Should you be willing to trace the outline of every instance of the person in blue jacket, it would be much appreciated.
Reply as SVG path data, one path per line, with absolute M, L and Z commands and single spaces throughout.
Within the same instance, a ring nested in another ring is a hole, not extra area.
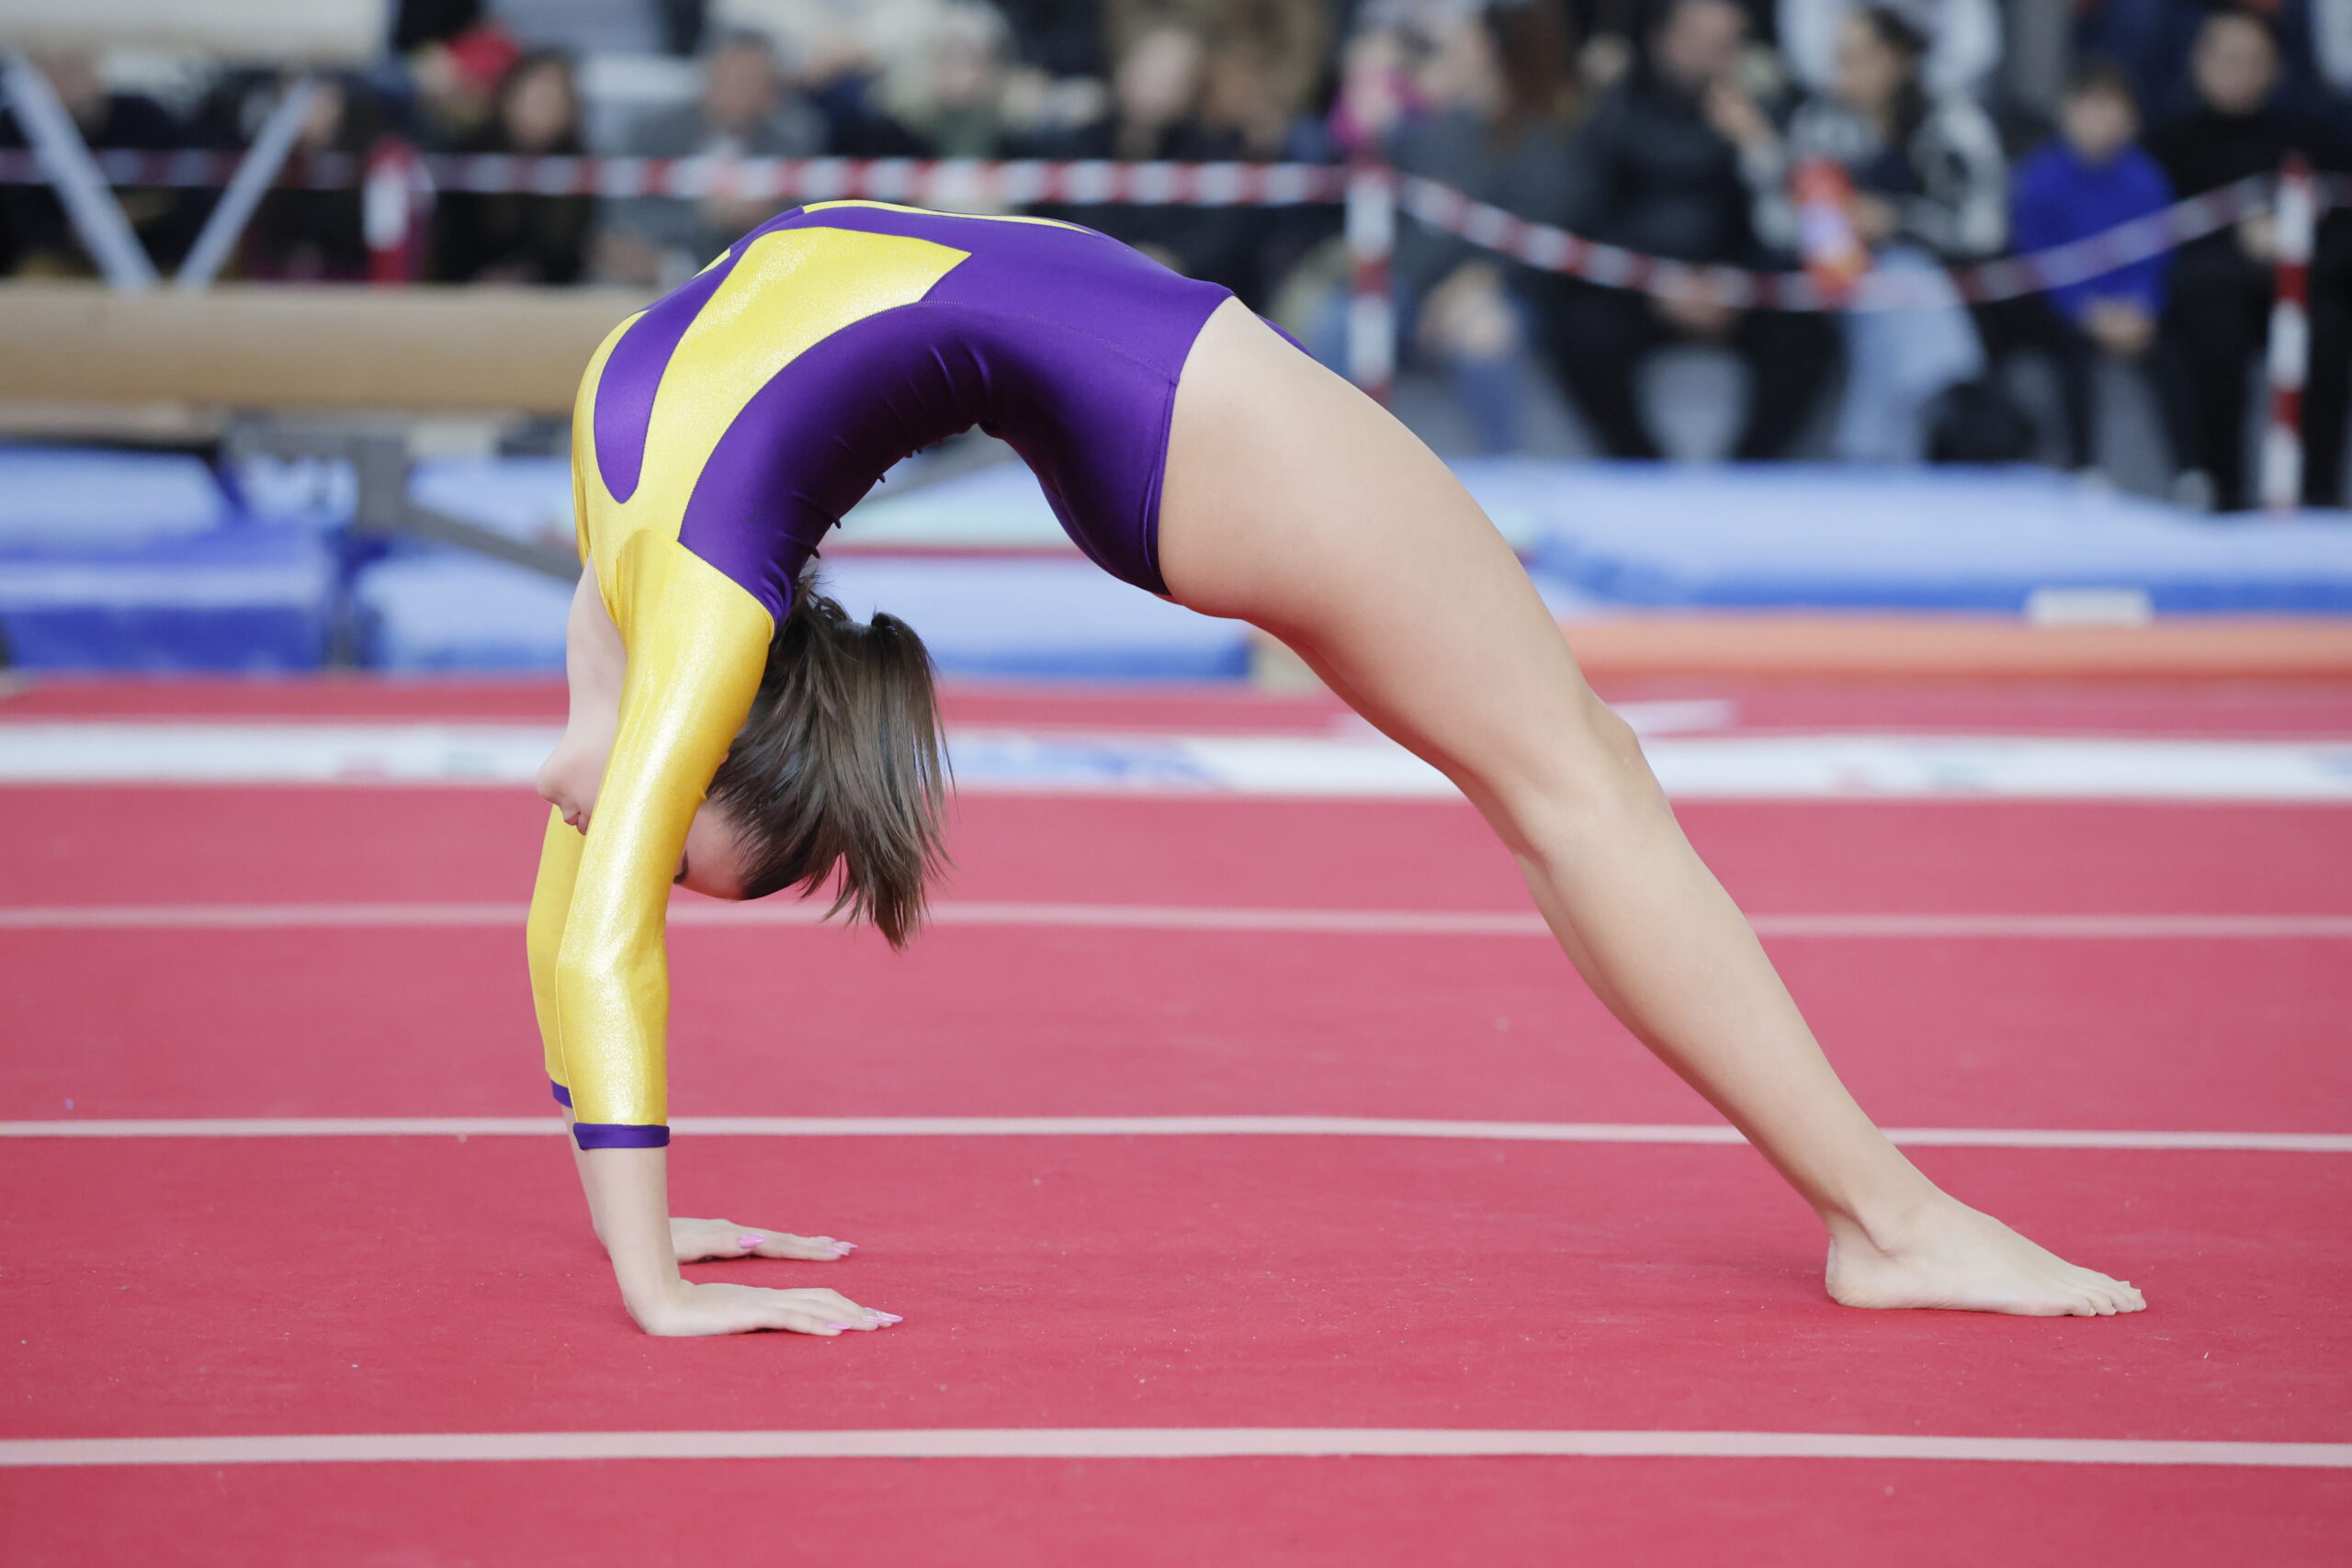
M 2011 179 L 2011 238 L 2018 253 L 2030 254 L 2094 235 L 2169 206 L 2174 191 L 2161 166 L 2138 142 L 2140 118 L 2130 78 L 2113 63 L 2093 60 L 2077 69 L 2063 102 L 2060 134 L 2018 164 Z M 2062 390 L 2067 466 L 2079 471 L 2095 468 L 2097 367 L 2102 356 L 2137 365 L 2146 360 L 2156 337 L 2169 264 L 2168 253 L 2015 302 L 2005 313 L 2001 347 L 2034 346 L 2047 352 L 2055 363 Z

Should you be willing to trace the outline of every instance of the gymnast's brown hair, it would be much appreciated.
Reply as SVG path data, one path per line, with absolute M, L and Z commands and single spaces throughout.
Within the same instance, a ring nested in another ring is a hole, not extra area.
M 947 780 L 932 659 L 911 626 L 886 614 L 857 623 L 836 602 L 817 591 L 814 570 L 803 574 L 787 613 L 776 628 L 751 712 L 707 793 L 733 823 L 744 859 L 742 897 L 757 898 L 793 886 L 813 895 L 839 877 L 830 916 L 846 908 L 902 949 L 921 922 L 929 881 L 944 863 L 942 827 Z

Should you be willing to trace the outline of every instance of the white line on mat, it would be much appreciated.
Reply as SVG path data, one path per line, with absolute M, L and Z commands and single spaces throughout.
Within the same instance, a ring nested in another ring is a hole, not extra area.
M 1141 1459 L 1366 1456 L 1442 1457 L 1623 1457 L 1905 1460 L 2135 1465 L 2214 1465 L 2283 1468 L 2352 1468 L 2352 1444 L 2229 1441 L 1961 1437 L 1797 1432 L 1289 1428 L 1002 1428 L 980 1429 L 503 1432 L 27 1439 L 0 1441 L 0 1467 L 661 1459 L 925 1458 Z
M 939 925 L 1260 931 L 1309 934 L 1544 936 L 1541 917 L 1531 911 L 1289 908 L 1034 902 L 944 901 L 933 906 L 928 917 Z M 1979 913 L 1830 913 L 1754 914 L 1749 922 L 1763 937 L 1892 939 L 2043 938 L 2064 940 L 2352 938 L 2352 914 Z M 527 908 L 520 902 L 373 902 L 184 905 L 0 906 L 0 930 L 37 931 L 521 927 Z M 673 927 L 811 925 L 823 919 L 823 905 L 787 900 L 735 905 L 696 898 L 673 904 L 667 918 Z
M 817 1137 L 1162 1136 L 1329 1136 L 1521 1142 L 1722 1145 L 1744 1142 L 1728 1124 L 1494 1122 L 1302 1115 L 1178 1115 L 1174 1116 L 825 1117 L 676 1117 L 669 1123 L 675 1133 L 709 1136 Z M 557 1135 L 563 1131 L 560 1119 L 549 1117 L 366 1117 L 51 1120 L 0 1122 L 0 1138 L 103 1138 Z M 1887 1136 L 1908 1146 L 2318 1153 L 2352 1153 L 2352 1134 L 1990 1128 L 1891 1128 Z

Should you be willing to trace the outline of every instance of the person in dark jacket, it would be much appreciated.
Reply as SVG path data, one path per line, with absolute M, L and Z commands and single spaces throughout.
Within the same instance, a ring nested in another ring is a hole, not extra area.
M 1592 239 L 1685 263 L 1771 265 L 1749 225 L 1749 198 L 1734 145 L 1709 122 L 1707 95 L 1730 80 L 1746 42 L 1747 15 L 1730 0 L 1669 0 L 1632 73 L 1602 99 L 1581 138 L 1589 181 L 1566 226 Z M 1544 284 L 1546 350 L 1556 373 L 1610 457 L 1652 458 L 1662 451 L 1637 402 L 1635 372 L 1647 355 L 1676 341 L 1721 341 L 1740 355 L 1751 371 L 1751 393 L 1734 457 L 1747 459 L 1784 457 L 1810 417 L 1834 355 L 1834 336 L 1820 317 L 1766 310 L 1741 311 L 1702 294 L 1667 299 L 1566 279 Z
M 2251 503 L 2245 441 L 2250 366 L 2267 344 L 2276 279 L 2277 233 L 2267 214 L 2185 245 L 2178 254 L 2160 336 L 2172 361 L 2165 407 L 2177 458 L 2185 470 L 2182 499 L 2232 511 Z M 2256 14 L 2225 10 L 2213 13 L 2199 30 L 2190 69 L 2199 105 L 2193 111 L 2157 128 L 2146 143 L 2181 197 L 2199 195 L 2250 175 L 2275 174 L 2289 152 L 2299 152 L 2323 171 L 2352 168 L 2342 141 L 2330 126 L 2282 107 L 2275 101 L 2281 73 L 2277 44 L 2268 24 Z M 2310 276 L 2309 378 L 2303 399 L 2302 500 L 2311 506 L 2342 505 L 2347 412 L 2352 411 L 2352 212 L 2339 209 L 2321 221 Z
M 793 89 L 767 36 L 742 31 L 719 39 L 703 61 L 703 87 L 697 100 L 644 116 L 629 128 L 623 151 L 632 155 L 664 159 L 703 156 L 728 159 L 811 156 L 823 151 L 828 129 L 820 114 Z M 660 283 L 674 287 L 785 204 L 716 192 L 698 200 L 662 197 L 632 197 L 607 203 L 598 243 L 600 273 L 606 280 L 639 286 Z
M 457 192 L 444 194 L 436 206 L 435 224 L 435 276 L 439 281 L 570 284 L 581 281 L 597 212 L 594 196 L 550 196 L 518 190 L 493 194 Z M 558 51 L 526 53 L 503 75 L 488 121 L 457 148 L 459 152 L 576 156 L 583 152 L 579 93 L 570 59 Z
M 257 208 L 240 244 L 241 272 L 250 280 L 356 282 L 370 277 L 372 259 L 365 231 L 363 189 L 356 184 L 335 188 L 281 186 L 269 191 Z M 389 128 L 383 106 L 366 82 L 355 74 L 335 74 L 319 79 L 296 142 L 297 156 L 341 154 L 361 163 Z M 258 75 L 220 97 L 220 117 L 232 124 L 243 119 L 251 96 L 280 91 L 276 77 Z
M 2017 251 L 2030 254 L 2081 240 L 2166 208 L 2173 199 L 2171 183 L 2155 159 L 2138 144 L 2139 118 L 2130 76 L 2111 62 L 2093 61 L 2077 69 L 2061 109 L 2061 134 L 2022 161 L 2012 175 L 2010 239 Z M 2137 366 L 2148 357 L 2164 304 L 2169 257 L 2159 255 L 1986 310 L 1984 317 L 1996 356 L 2028 346 L 2047 354 L 2057 370 L 2062 393 L 2067 467 L 2083 471 L 2095 466 L 2096 370 L 2102 357 Z
M 1556 224 L 1573 206 L 1580 165 L 1575 144 L 1584 101 L 1576 75 L 1573 24 L 1565 0 L 1489 0 L 1476 12 L 1440 17 L 1409 39 L 1399 28 L 1367 34 L 1355 43 L 1336 118 L 1361 149 L 1375 151 L 1402 174 L 1425 177 L 1525 219 Z M 1522 266 L 1448 231 L 1408 220 L 1398 225 L 1389 274 L 1399 351 L 1406 366 L 1442 374 L 1479 451 L 1515 452 L 1521 442 L 1522 369 L 1533 335 Z M 1303 334 L 1318 357 L 1336 367 L 1347 364 L 1351 290 L 1340 274 Z M 1416 50 L 1426 51 L 1408 77 L 1400 63 Z
M 1252 151 L 1238 130 L 1211 124 L 1202 112 L 1212 51 L 1206 36 L 1183 20 L 1163 20 L 1137 31 L 1115 63 L 1109 110 L 1103 118 L 1044 142 L 1038 150 L 1054 158 L 1215 162 L 1250 159 Z M 1237 292 L 1255 308 L 1266 304 L 1269 283 L 1262 267 L 1268 233 L 1276 220 L 1268 210 L 1241 206 L 1218 208 L 1071 203 L 1038 205 L 1036 214 L 1084 224 L 1136 247 L 1188 276 L 1216 282 Z

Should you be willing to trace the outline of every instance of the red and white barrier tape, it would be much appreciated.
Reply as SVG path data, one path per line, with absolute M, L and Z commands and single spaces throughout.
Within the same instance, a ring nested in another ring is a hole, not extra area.
M 1605 285 L 1670 295 L 1703 290 L 1728 306 L 1807 310 L 1911 309 L 1949 302 L 1945 280 L 1919 273 L 1871 274 L 1845 300 L 1829 301 L 1803 272 L 1770 273 L 1679 262 L 1611 246 L 1483 204 L 1438 181 L 1363 164 L 1350 172 L 1323 164 L 1013 160 L 655 158 L 413 153 L 401 151 L 424 201 L 437 192 L 790 201 L 869 197 L 946 208 L 1039 203 L 1205 206 L 1320 204 L 1350 200 L 1366 209 L 1350 220 L 1350 250 L 1359 271 L 1384 269 L 1373 252 L 1386 249 L 1396 212 L 1531 265 Z M 2055 249 L 1954 270 L 1948 284 L 1968 301 L 2003 300 L 2085 280 L 2222 229 L 2268 206 L 2270 177 L 2251 177 Z M 199 188 L 225 185 L 238 164 L 231 152 L 108 151 L 95 154 L 100 170 L 115 185 Z M 382 150 L 368 160 L 346 153 L 309 154 L 290 160 L 277 183 L 292 188 L 336 190 L 374 184 L 382 212 Z M 41 183 L 45 177 L 34 152 L 0 148 L 0 185 Z M 2352 206 L 2352 176 L 2314 177 L 2315 197 Z
M 2292 511 L 2301 496 L 2303 458 L 2301 425 L 2311 343 L 2308 315 L 2309 271 L 2321 197 L 2312 171 L 2300 155 L 2290 155 L 2279 176 L 2273 215 L 2276 260 L 2276 286 L 2265 367 L 2270 396 L 2259 461 L 2260 499 L 2274 513 Z
M 2318 177 L 2297 160 L 2278 179 L 2255 175 L 2065 245 L 1939 274 L 1872 271 L 1842 299 L 1831 299 L 1803 272 L 1766 273 L 1672 261 L 1599 243 L 1476 200 L 1442 183 L 1364 163 L 1346 171 L 1322 164 L 1013 160 L 655 158 L 422 153 L 389 141 L 367 157 L 324 152 L 290 159 L 277 183 L 298 189 L 362 189 L 364 221 L 380 282 L 414 276 L 424 212 L 436 192 L 729 199 L 778 204 L 843 198 L 894 200 L 946 209 L 1035 204 L 1236 206 L 1345 202 L 1351 275 L 1348 369 L 1358 384 L 1384 396 L 1395 370 L 1395 313 L 1388 279 L 1397 213 L 1540 269 L 1662 296 L 1706 295 L 1729 307 L 1816 311 L 1880 311 L 2009 299 L 2076 283 L 2165 253 L 2275 206 L 2281 237 L 2279 287 L 2269 346 L 2272 406 L 2262 466 L 2264 497 L 2274 506 L 2290 505 L 2300 485 L 2299 413 L 2309 338 L 2305 310 L 2311 234 L 2324 204 L 2352 206 L 2352 176 Z M 95 153 L 100 173 L 115 185 L 199 188 L 227 185 L 240 160 L 228 152 L 108 151 Z M 0 185 L 46 183 L 40 158 L 28 150 L 0 149 Z
M 2009 299 L 2079 282 L 2154 256 L 2230 226 L 2269 207 L 2269 176 L 2249 177 L 2100 232 L 2046 251 L 1952 270 L 1946 274 L 1894 272 L 1868 273 L 1847 298 L 1833 301 L 1803 272 L 1766 273 L 1672 261 L 1594 242 L 1553 226 L 1527 220 L 1431 180 L 1408 175 L 1400 182 L 1400 209 L 1430 227 L 1544 270 L 1658 295 L 1703 294 L 1728 307 L 1808 310 L 1891 310 L 1949 305 L 1954 293 L 1970 303 Z
M 414 164 L 430 189 L 444 193 L 700 198 L 786 202 L 844 198 L 883 199 L 944 207 L 1039 203 L 1217 206 L 1330 203 L 1340 199 L 1345 172 L 1322 164 L 1017 160 L 1012 161 L 815 158 L 662 158 L 416 153 Z M 110 150 L 95 154 L 101 173 L 114 185 L 204 189 L 226 184 L 239 162 L 234 154 L 213 152 L 146 152 Z M 316 153 L 290 159 L 277 184 L 296 189 L 345 189 L 361 184 L 367 160 L 346 153 Z M 41 183 L 46 180 L 36 153 L 0 149 L 0 185 Z
M 1396 212 L 1395 177 L 1385 166 L 1367 163 L 1351 169 L 1346 192 L 1345 242 L 1351 266 L 1346 349 L 1349 378 L 1385 404 L 1390 393 L 1396 365 L 1396 310 L 1390 280 Z

